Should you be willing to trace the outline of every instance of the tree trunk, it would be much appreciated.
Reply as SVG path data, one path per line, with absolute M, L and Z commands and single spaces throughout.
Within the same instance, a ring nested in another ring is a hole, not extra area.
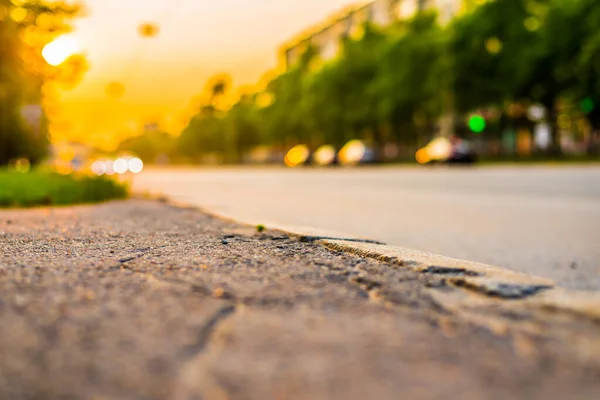
M 551 142 L 549 147 L 546 151 L 546 155 L 553 157 L 561 157 L 563 154 L 560 142 L 560 133 L 557 121 L 558 114 L 556 110 L 556 101 L 554 99 L 543 102 L 543 104 L 547 111 L 548 124 L 549 126 Z

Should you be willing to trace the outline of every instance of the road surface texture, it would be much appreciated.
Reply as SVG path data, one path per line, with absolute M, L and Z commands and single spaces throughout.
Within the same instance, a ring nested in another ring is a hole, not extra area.
M 553 309 L 518 308 L 519 300 L 497 300 L 475 312 L 480 317 L 467 320 L 450 311 L 431 294 L 450 295 L 463 289 L 448 286 L 445 276 L 432 270 L 424 273 L 339 252 L 274 231 L 262 232 L 222 221 L 195 211 L 139 200 L 70 208 L 0 212 L 0 399 L 344 399 L 595 399 L 600 397 L 600 319 Z
M 384 167 L 359 169 L 228 169 L 148 170 L 136 178 L 134 187 L 140 191 L 161 192 L 174 199 L 192 204 L 251 223 L 275 224 L 282 226 L 318 228 L 348 236 L 370 237 L 391 244 L 504 267 L 552 279 L 566 288 L 600 291 L 600 167 L 498 167 L 476 168 L 410 168 Z

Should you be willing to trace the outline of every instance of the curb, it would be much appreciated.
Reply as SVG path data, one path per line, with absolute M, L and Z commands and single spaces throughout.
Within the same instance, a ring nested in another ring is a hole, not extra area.
M 521 273 L 500 267 L 442 256 L 430 253 L 393 246 L 368 243 L 347 242 L 342 240 L 322 239 L 319 243 L 333 250 L 349 252 L 358 256 L 372 258 L 414 270 L 419 273 L 434 274 L 445 277 L 448 285 L 459 290 L 460 295 L 452 296 L 446 294 L 439 296 L 433 288 L 430 292 L 446 309 L 452 303 L 451 309 L 479 307 L 493 303 L 502 306 L 533 308 L 550 312 L 564 312 L 573 314 L 600 322 L 600 293 L 569 290 L 559 287 L 552 280 Z
M 471 311 L 492 305 L 497 308 L 522 309 L 552 313 L 566 313 L 600 323 L 600 293 L 570 290 L 559 287 L 553 280 L 514 271 L 504 268 L 471 261 L 456 259 L 436 254 L 389 245 L 366 238 L 352 237 L 313 228 L 284 226 L 263 221 L 262 225 L 268 229 L 280 231 L 305 242 L 317 243 L 334 251 L 339 251 L 374 259 L 423 274 L 433 274 L 444 279 L 447 286 L 456 290 L 442 291 L 428 287 L 428 292 L 441 307 L 455 314 L 470 315 Z M 196 210 L 220 219 L 247 226 L 253 224 L 236 220 L 233 216 L 207 210 L 195 205 L 170 199 L 161 195 L 144 194 L 133 197 L 154 200 L 178 208 Z

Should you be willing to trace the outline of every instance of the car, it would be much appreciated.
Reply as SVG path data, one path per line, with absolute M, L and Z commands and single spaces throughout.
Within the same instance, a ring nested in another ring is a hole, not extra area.
M 451 147 L 451 151 L 449 156 L 446 161 L 447 163 L 452 164 L 470 164 L 475 163 L 477 159 L 476 154 L 471 143 L 467 140 L 455 136 L 450 139 Z

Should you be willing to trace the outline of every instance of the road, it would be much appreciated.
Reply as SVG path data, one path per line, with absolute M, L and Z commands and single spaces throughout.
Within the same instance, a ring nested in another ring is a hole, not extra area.
M 253 224 L 316 228 L 338 235 L 368 237 L 394 245 L 438 253 L 443 255 L 496 265 L 552 279 L 563 286 L 574 289 L 600 291 L 600 167 L 585 166 L 555 167 L 528 167 L 434 168 L 391 167 L 352 169 L 303 169 L 293 170 L 273 168 L 173 169 L 149 169 L 135 178 L 134 190 L 165 194 L 176 200 L 190 203 L 211 211 Z

